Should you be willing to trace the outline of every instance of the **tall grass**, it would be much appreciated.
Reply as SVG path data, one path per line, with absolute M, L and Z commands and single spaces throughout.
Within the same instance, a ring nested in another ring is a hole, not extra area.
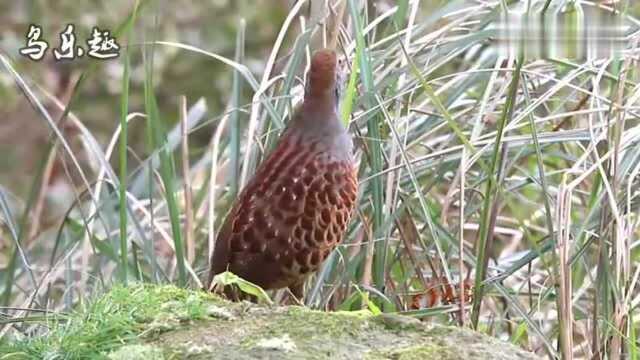
M 628 50 L 618 58 L 597 60 L 503 58 L 492 45 L 500 15 L 512 2 L 449 1 L 438 7 L 417 1 L 379 2 L 375 8 L 357 0 L 345 0 L 348 11 L 339 33 L 338 51 L 347 58 L 351 70 L 340 111 L 356 142 L 360 184 L 358 209 L 341 246 L 307 284 L 306 306 L 327 310 L 371 308 L 475 328 L 550 358 L 637 358 L 638 254 L 638 175 L 640 171 L 640 77 L 638 59 L 638 10 L 634 3 L 624 1 L 616 5 L 632 27 Z M 31 222 L 37 196 L 22 199 L 0 186 L 0 218 L 11 242 L 9 262 L 0 275 L 4 304 L 22 310 L 8 309 L 2 332 L 47 331 L 38 325 L 14 325 L 32 308 L 59 310 L 72 305 L 116 283 L 142 281 L 200 287 L 217 230 L 238 192 L 276 140 L 303 92 L 302 75 L 310 53 L 325 40 L 319 16 L 306 16 L 306 1 L 297 1 L 291 8 L 271 45 L 257 56 L 251 49 L 251 25 L 239 18 L 232 48 L 222 51 L 214 45 L 157 37 L 164 16 L 154 1 L 137 3 L 115 33 L 128 43 L 121 57 L 120 113 L 107 142 L 99 141 L 98 130 L 85 127 L 74 111 L 79 102 L 91 103 L 83 87 L 102 63 L 90 63 L 75 87 L 71 102 L 56 109 L 77 131 L 84 148 L 78 149 L 42 103 L 56 103 L 39 82 L 15 63 L 16 54 L 2 50 L 3 76 L 16 83 L 12 90 L 28 99 L 52 134 L 53 151 L 64 160 L 67 178 L 78 177 L 73 202 L 55 229 L 41 229 L 26 247 L 24 232 Z M 168 52 L 175 53 L 177 61 L 195 56 L 226 70 L 213 74 L 202 68 L 186 76 L 228 77 L 231 85 L 221 109 L 215 110 L 201 98 L 187 98 L 179 113 L 158 95 L 162 75 L 155 60 Z M 451 284 L 453 296 L 427 308 L 415 305 L 435 289 L 442 295 Z M 131 137 L 144 119 L 147 150 L 132 149 Z M 530 1 L 530 11 L 563 11 L 556 2 Z M 459 302 L 467 284 L 473 284 L 473 298 Z M 33 194 L 45 184 L 39 175 L 33 183 Z M 143 73 L 142 86 L 135 87 L 134 73 Z M 88 158 L 89 166 L 80 165 L 79 157 Z M 113 149 L 118 143 L 117 170 Z M 12 206 L 13 197 L 24 206 Z

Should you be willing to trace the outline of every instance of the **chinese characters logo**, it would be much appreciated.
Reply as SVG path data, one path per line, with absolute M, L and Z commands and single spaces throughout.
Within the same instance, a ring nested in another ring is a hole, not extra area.
M 86 42 L 88 46 L 88 52 L 81 46 L 76 46 L 77 39 L 75 33 L 75 28 L 73 24 L 68 24 L 64 30 L 59 33 L 60 42 L 58 47 L 53 49 L 53 55 L 56 60 L 72 60 L 84 56 L 86 52 L 88 56 L 96 59 L 105 60 L 115 58 L 119 56 L 120 47 L 108 30 L 102 30 L 97 27 L 93 28 L 90 38 Z M 40 26 L 31 24 L 26 36 L 27 45 L 19 50 L 20 54 L 33 60 L 38 61 L 43 58 L 50 45 L 43 38 L 43 32 Z

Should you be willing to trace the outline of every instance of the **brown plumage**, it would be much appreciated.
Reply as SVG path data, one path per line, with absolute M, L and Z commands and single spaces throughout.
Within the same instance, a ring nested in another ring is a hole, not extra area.
M 330 253 L 342 240 L 355 205 L 357 190 L 356 168 L 352 156 L 352 140 L 339 118 L 338 106 L 341 71 L 335 52 L 331 50 L 319 50 L 312 57 L 303 104 L 296 110 L 275 148 L 260 165 L 255 174 L 241 193 L 227 216 L 216 241 L 209 274 L 208 288 L 215 275 L 228 270 L 266 289 L 275 289 L 289 287 L 296 297 L 302 297 L 302 286 L 306 278 L 318 269 Z

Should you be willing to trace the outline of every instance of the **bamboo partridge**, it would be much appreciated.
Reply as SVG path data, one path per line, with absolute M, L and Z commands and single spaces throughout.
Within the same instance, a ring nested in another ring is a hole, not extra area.
M 274 149 L 260 165 L 255 174 L 241 193 L 227 216 L 216 241 L 210 265 L 208 289 L 214 276 L 227 270 L 266 289 L 276 289 L 288 287 L 296 297 L 301 298 L 303 283 L 308 276 L 317 270 L 335 247 L 341 242 L 354 208 L 357 194 L 357 180 L 356 169 L 352 154 L 352 140 L 340 119 L 338 111 L 342 72 L 335 51 L 324 49 L 313 53 L 302 105 L 293 114 L 289 123 Z

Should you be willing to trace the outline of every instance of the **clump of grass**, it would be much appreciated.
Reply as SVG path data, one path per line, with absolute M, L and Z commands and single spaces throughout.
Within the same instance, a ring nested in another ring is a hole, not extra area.
M 176 324 L 206 318 L 207 307 L 216 301 L 212 296 L 203 292 L 193 292 L 170 285 L 162 286 L 149 286 L 133 284 L 128 287 L 117 285 L 107 294 L 96 299 L 88 299 L 67 315 L 49 315 L 42 324 L 42 336 L 35 336 L 0 344 L 0 354 L 9 359 L 24 357 L 42 359 L 49 358 L 84 359 L 100 357 L 125 344 L 139 342 L 141 336 L 149 336 L 169 329 Z

